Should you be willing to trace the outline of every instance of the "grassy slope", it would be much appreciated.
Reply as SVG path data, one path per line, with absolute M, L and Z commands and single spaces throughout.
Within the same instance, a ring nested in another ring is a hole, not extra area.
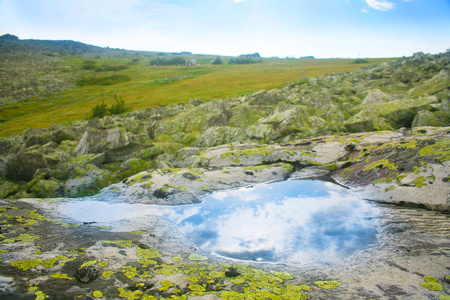
M 241 96 L 252 92 L 280 87 L 303 76 L 310 77 L 333 72 L 347 72 L 363 66 L 362 64 L 352 64 L 353 59 L 280 59 L 276 58 L 264 59 L 264 63 L 241 65 L 212 65 L 208 62 L 215 57 L 203 56 L 198 58 L 199 65 L 195 67 L 174 66 L 158 67 L 146 65 L 150 58 L 146 57 L 141 59 L 137 64 L 130 64 L 129 69 L 113 72 L 131 76 L 132 80 L 112 85 L 78 86 L 70 90 L 54 94 L 23 100 L 16 104 L 5 106 L 0 109 L 0 136 L 7 136 L 22 132 L 28 128 L 43 128 L 55 123 L 64 123 L 88 118 L 91 112 L 91 108 L 102 101 L 108 104 L 113 102 L 113 94 L 117 92 L 133 110 L 147 108 L 163 104 L 185 102 L 190 99 L 197 98 L 206 100 Z M 102 76 L 92 70 L 80 70 L 84 59 L 72 58 L 62 63 L 66 65 L 70 65 L 77 76 Z M 132 61 L 132 57 L 96 59 L 97 64 L 118 65 L 128 64 Z M 371 59 L 370 64 L 380 63 L 392 59 Z M 171 80 L 177 76 L 182 79 L 176 80 Z

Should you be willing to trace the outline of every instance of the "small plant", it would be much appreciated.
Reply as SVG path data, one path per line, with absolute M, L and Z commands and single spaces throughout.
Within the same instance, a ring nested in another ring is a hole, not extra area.
M 110 106 L 112 107 L 108 108 L 107 104 L 105 104 L 103 100 L 101 104 L 98 104 L 92 108 L 91 113 L 91 118 L 101 118 L 107 115 L 114 115 L 121 114 L 127 111 L 130 107 L 127 107 L 123 99 L 115 93 L 114 95 L 115 103 Z
M 108 112 L 107 107 L 107 106 L 103 101 L 101 104 L 97 104 L 96 106 L 92 108 L 91 113 L 92 111 L 91 118 L 100 118 L 104 117 L 107 113 Z
M 112 104 L 111 108 L 109 110 L 110 114 L 114 115 L 123 113 L 127 110 L 127 106 L 126 108 L 125 104 L 124 100 L 115 93 L 114 95 L 115 103 L 116 104 Z

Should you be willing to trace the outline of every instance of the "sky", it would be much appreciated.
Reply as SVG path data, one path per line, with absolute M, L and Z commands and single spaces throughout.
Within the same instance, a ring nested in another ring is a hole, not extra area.
M 351 58 L 412 56 L 414 52 L 437 53 L 444 52 L 450 48 L 450 0 L 0 0 L 0 35 L 8 33 L 26 39 L 73 40 L 98 46 L 134 50 L 174 52 L 188 51 L 193 53 L 237 56 L 243 54 L 258 52 L 264 57 L 292 57 L 313 56 L 317 58 Z

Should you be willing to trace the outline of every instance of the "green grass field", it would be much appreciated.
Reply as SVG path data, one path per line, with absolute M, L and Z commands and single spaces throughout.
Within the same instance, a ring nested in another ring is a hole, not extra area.
M 227 64 L 228 59 L 223 57 L 224 65 L 211 65 L 210 61 L 216 56 L 206 56 L 184 55 L 185 59 L 197 58 L 198 66 L 147 66 L 150 57 L 140 57 L 138 61 L 133 57 L 113 58 L 102 58 L 94 59 L 95 65 L 100 67 L 129 66 L 125 69 L 116 71 L 99 72 L 94 69 L 83 69 L 86 59 L 72 58 L 66 60 L 60 64 L 72 66 L 72 70 L 78 79 L 97 79 L 113 75 L 124 75 L 132 80 L 106 85 L 79 85 L 63 92 L 22 100 L 17 103 L 5 106 L 0 109 L 0 136 L 4 137 L 22 132 L 28 128 L 43 128 L 51 125 L 85 119 L 89 118 L 92 108 L 103 101 L 108 105 L 114 102 L 114 93 L 118 94 L 132 110 L 143 109 L 165 104 L 186 102 L 190 99 L 210 100 L 240 96 L 258 91 L 281 87 L 303 76 L 312 77 L 327 73 L 340 72 L 347 72 L 361 67 L 366 64 L 353 64 L 354 59 L 291 59 L 265 58 L 262 63 L 239 65 Z M 370 59 L 370 64 L 377 64 L 393 59 Z

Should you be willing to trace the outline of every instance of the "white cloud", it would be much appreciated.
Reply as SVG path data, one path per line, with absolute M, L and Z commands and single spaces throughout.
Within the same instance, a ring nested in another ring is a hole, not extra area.
M 370 11 L 367 9 L 362 9 L 362 12 L 367 13 Z
M 233 0 L 235 3 L 247 1 L 245 0 Z
M 394 3 L 383 0 L 366 0 L 367 4 L 371 7 L 377 10 L 384 11 L 386 11 L 394 8 L 395 4 Z

